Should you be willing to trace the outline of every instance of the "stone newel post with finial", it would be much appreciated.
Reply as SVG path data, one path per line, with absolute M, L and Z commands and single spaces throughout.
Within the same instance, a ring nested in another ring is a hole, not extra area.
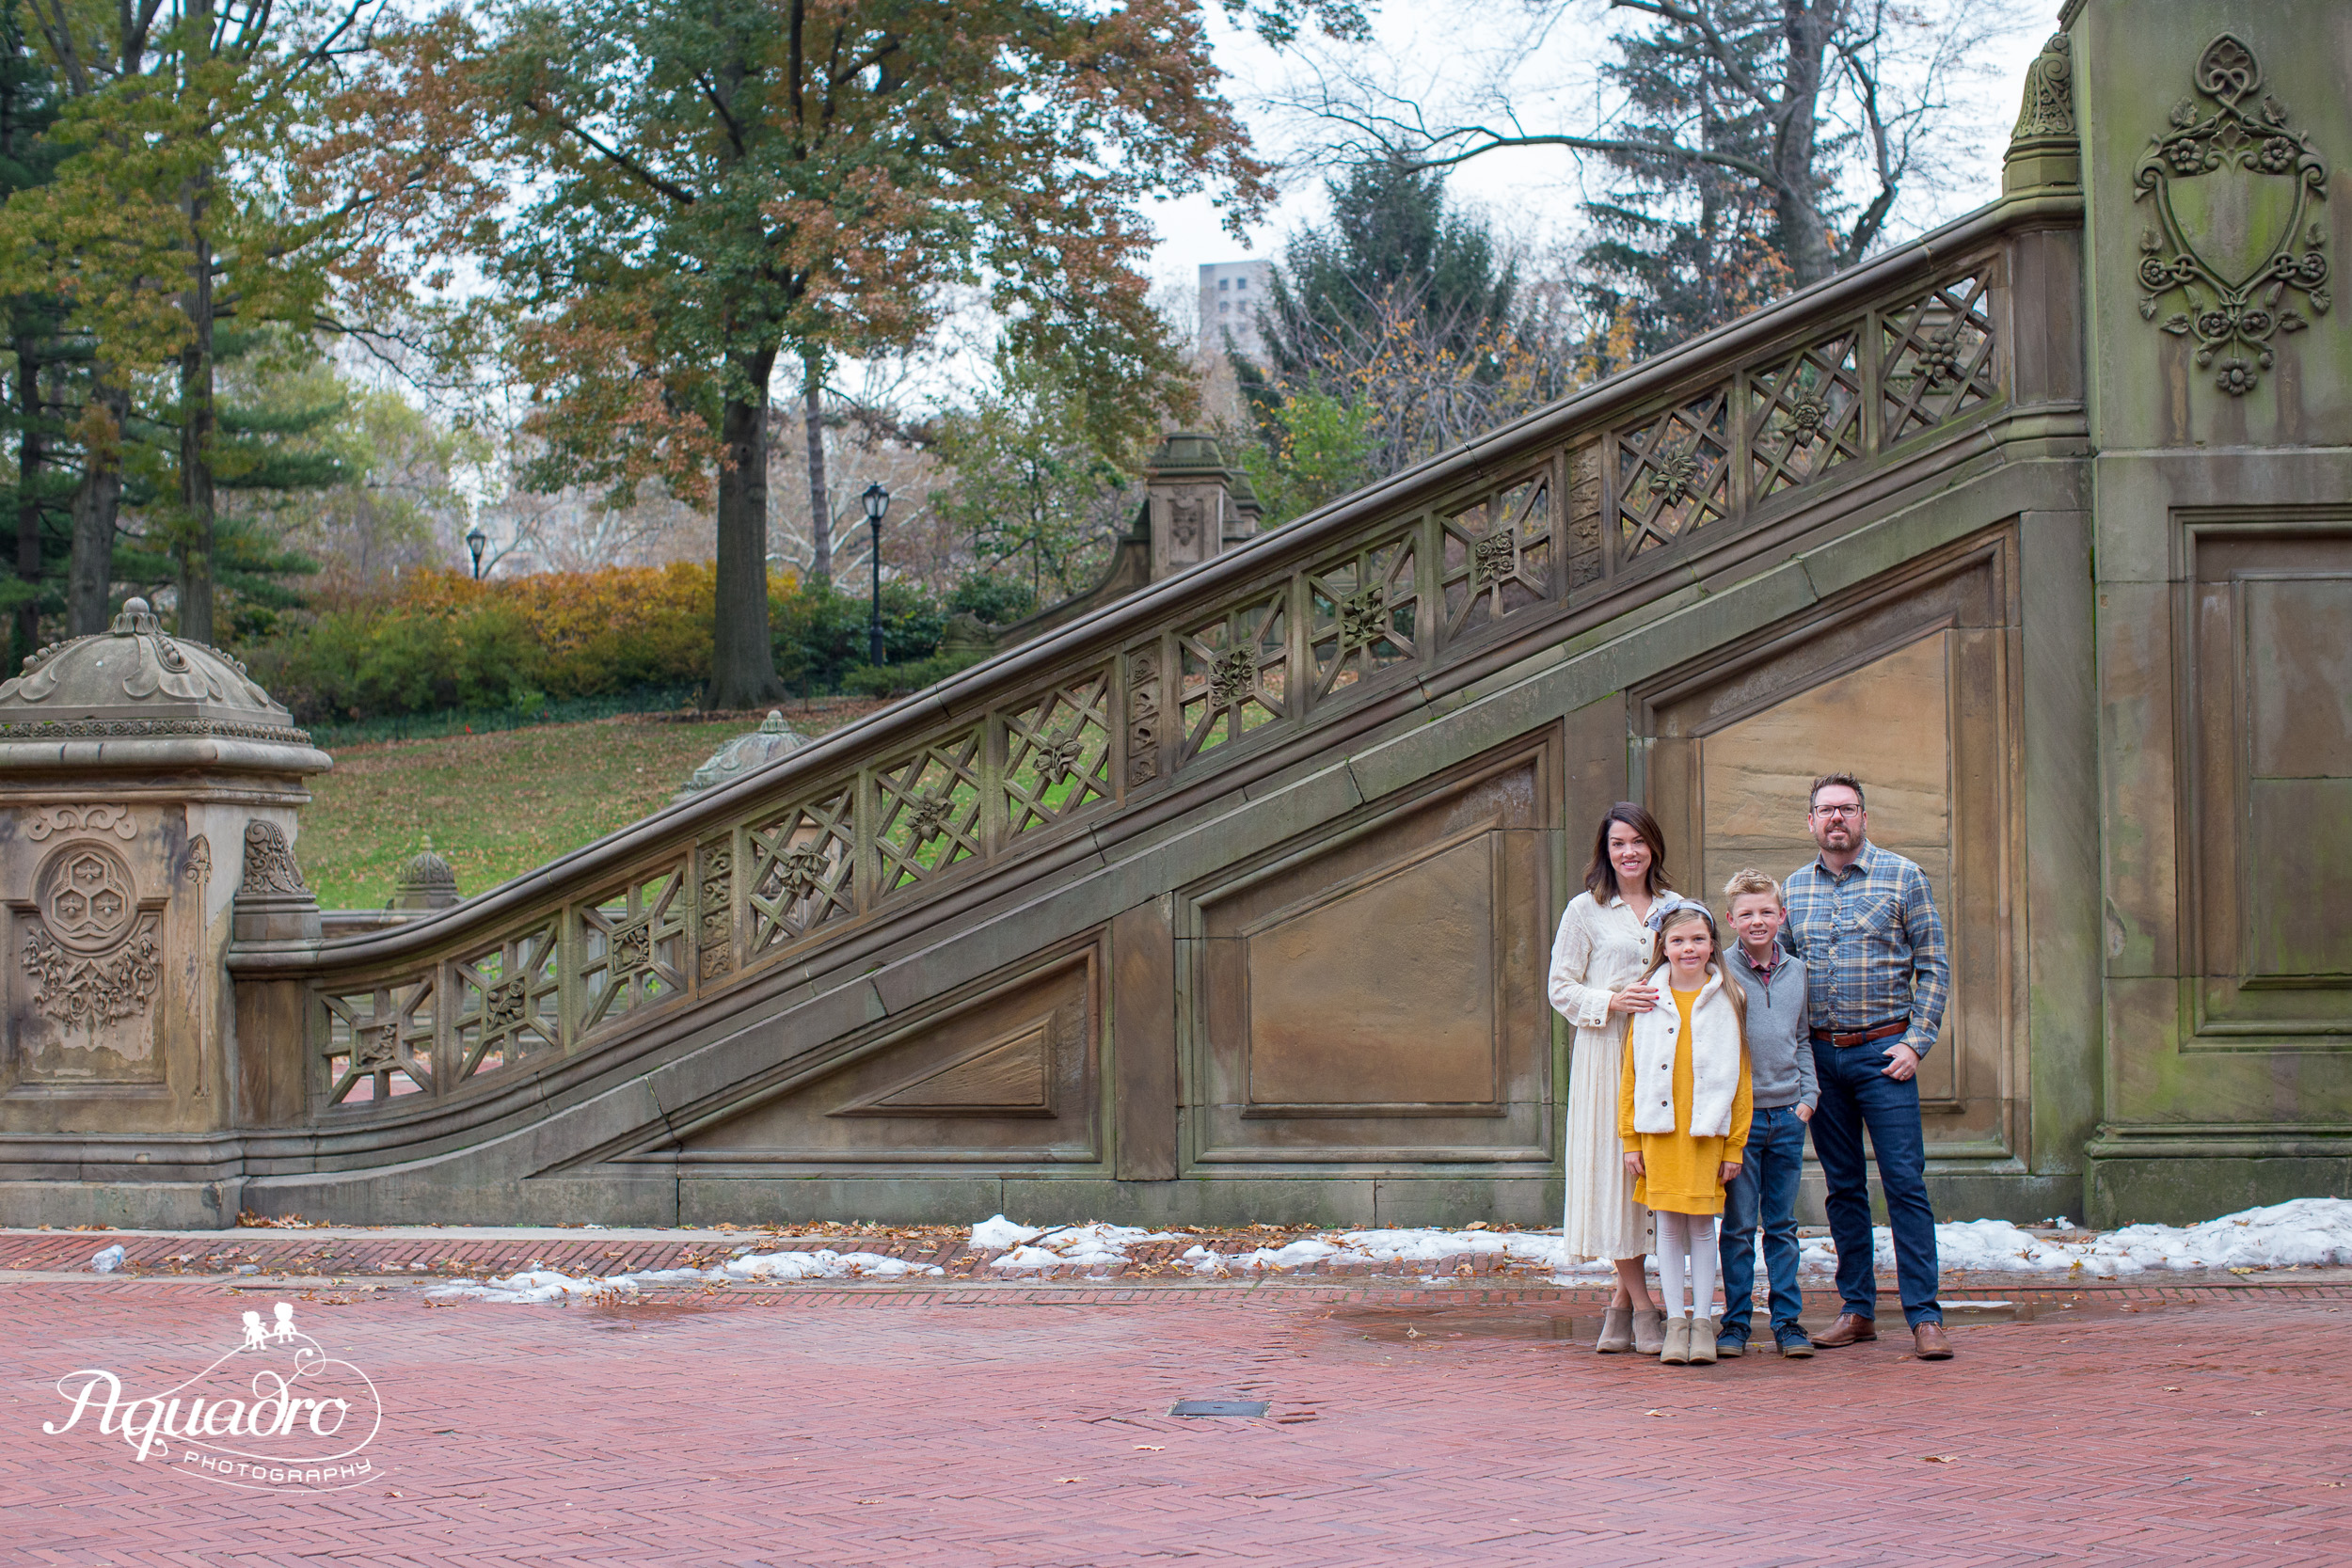
M 167 635 L 144 600 L 129 599 L 107 631 L 43 648 L 0 689 L 0 895 L 6 926 L 0 966 L 0 1133 L 22 1164 L 48 1148 L 78 1167 L 84 1214 L 61 1215 L 49 1190 L 40 1221 L 227 1226 L 237 1216 L 236 1154 L 230 1134 L 250 1101 L 284 1092 L 241 1072 L 223 959 L 230 941 L 317 940 L 319 912 L 293 853 L 306 779 L 332 766 L 288 714 L 223 653 Z M 0 1224 L 29 1221 L 14 1212 L 0 1183 Z

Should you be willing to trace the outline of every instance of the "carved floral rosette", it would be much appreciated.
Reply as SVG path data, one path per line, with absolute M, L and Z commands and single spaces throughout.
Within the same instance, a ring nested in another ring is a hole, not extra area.
M 2153 322 L 2168 302 L 2177 307 L 2159 323 L 2162 331 L 2195 341 L 2195 364 L 2214 371 L 2217 385 L 2234 397 L 2249 391 L 2276 360 L 2275 340 L 2312 325 L 2298 305 L 2317 316 L 2331 309 L 2326 225 L 2312 215 L 2312 205 L 2327 197 L 2327 168 L 2306 134 L 2292 127 L 2289 107 L 2263 90 L 2263 69 L 2249 47 L 2226 32 L 2208 45 L 2192 73 L 2197 97 L 2182 99 L 2170 112 L 2169 130 L 2153 136 L 2135 171 L 2136 199 L 2149 201 L 2155 223 L 2142 230 L 2138 269 L 2140 316 Z

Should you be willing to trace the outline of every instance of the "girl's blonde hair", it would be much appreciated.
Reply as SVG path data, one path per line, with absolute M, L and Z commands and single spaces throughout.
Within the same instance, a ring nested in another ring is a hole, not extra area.
M 1744 987 L 1725 964 L 1720 932 L 1712 913 L 1702 904 L 1685 903 L 1667 913 L 1661 920 L 1658 935 L 1657 956 L 1640 978 L 1645 984 L 1668 963 L 1664 946 L 1667 934 L 1677 927 L 1694 922 L 1702 923 L 1707 927 L 1712 950 L 1712 959 L 1720 976 L 1722 991 L 1732 1006 L 1740 1032 L 1743 1050 L 1746 1006 Z

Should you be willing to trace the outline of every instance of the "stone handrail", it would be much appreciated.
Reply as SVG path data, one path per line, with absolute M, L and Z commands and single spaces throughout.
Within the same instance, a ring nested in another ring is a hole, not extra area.
M 275 1094 L 273 1121 L 327 1126 L 402 1116 L 602 1048 L 789 965 L 817 976 L 1007 891 L 1003 871 L 1031 882 L 1092 860 L 1210 792 L 1224 792 L 1525 656 L 1532 640 L 1559 639 L 1785 547 L 1791 523 L 1818 499 L 1964 458 L 1991 443 L 1990 425 L 2024 413 L 2005 317 L 2004 269 L 2016 233 L 2074 222 L 2080 198 L 2045 195 L 2007 200 L 1010 651 L 744 777 L 656 815 L 450 910 L 361 936 L 237 947 L 229 967 L 239 985 L 300 990 L 301 1090 Z

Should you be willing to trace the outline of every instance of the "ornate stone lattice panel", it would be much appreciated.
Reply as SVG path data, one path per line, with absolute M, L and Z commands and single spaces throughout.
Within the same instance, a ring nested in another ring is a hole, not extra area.
M 752 956 L 795 942 L 830 922 L 845 920 L 855 914 L 853 790 L 846 784 L 826 795 L 754 824 L 746 832 L 752 863 L 748 900 L 752 928 Z
M 1863 392 L 1858 331 L 1849 330 L 1808 345 L 1785 360 L 1758 371 L 1751 376 L 1750 495 L 1758 504 L 1778 493 L 1816 479 L 1832 467 L 1864 455 Z
M 1003 714 L 1006 751 L 1003 782 L 1008 838 L 1049 825 L 1112 797 L 1110 768 L 1110 672 L 1099 669 Z
M 2327 197 L 2327 168 L 2306 134 L 2293 128 L 2289 107 L 2263 90 L 2264 70 L 2246 43 L 2225 32 L 2207 45 L 2191 76 L 2200 101 L 2185 98 L 2172 108 L 2168 132 L 2154 135 L 2135 171 L 2135 199 L 2149 202 L 2154 223 L 2141 233 L 2138 274 L 2141 317 L 2153 322 L 2166 303 L 2179 306 L 2159 324 L 2163 332 L 2195 341 L 2195 364 L 2215 371 L 2216 385 L 2232 395 L 2244 395 L 2275 362 L 2277 340 L 2312 325 L 2298 305 L 2317 316 L 2331 309 L 2326 224 L 2312 216 L 2312 204 Z
M 1987 268 L 1978 270 L 1885 312 L 1881 316 L 1883 443 L 1889 446 L 1956 417 L 1998 396 Z
M 1629 562 L 1651 550 L 1663 547 L 1726 515 L 1731 508 L 1728 382 L 1661 412 L 1645 423 L 1618 433 L 1619 510 L 1618 560 Z
M 561 1053 L 561 962 L 557 924 L 551 922 L 451 962 L 449 974 L 458 1005 L 453 1028 L 453 1085 L 512 1064 L 553 1056 Z
M 1180 766 L 1290 713 L 1290 677 L 1285 594 L 1280 592 L 1232 609 L 1180 634 L 1178 642 L 1181 671 L 1178 705 L 1182 740 Z
M 324 1052 L 328 1105 L 379 1104 L 402 1096 L 433 1091 L 433 1056 L 436 1032 L 434 982 L 429 975 L 385 983 L 370 990 L 325 993 L 322 997 L 327 1024 Z
M 1556 531 L 1549 480 L 1537 475 L 1508 485 L 1470 506 L 1440 517 L 1445 635 L 1449 641 L 1474 634 L 1525 610 L 1548 603 L 1553 595 L 1557 551 Z
M 885 895 L 924 883 L 983 852 L 982 728 L 974 725 L 875 770 L 877 818 L 875 843 L 879 863 L 879 890 Z
M 688 894 L 687 867 L 680 862 L 595 898 L 580 911 L 581 943 L 579 971 L 581 997 L 579 1027 L 582 1034 L 635 1009 L 686 990 L 686 937 L 692 906 Z
M 1391 668 L 1414 661 L 1422 641 L 1416 545 L 1409 533 L 1367 546 L 1307 574 L 1313 701 L 1321 701 Z

